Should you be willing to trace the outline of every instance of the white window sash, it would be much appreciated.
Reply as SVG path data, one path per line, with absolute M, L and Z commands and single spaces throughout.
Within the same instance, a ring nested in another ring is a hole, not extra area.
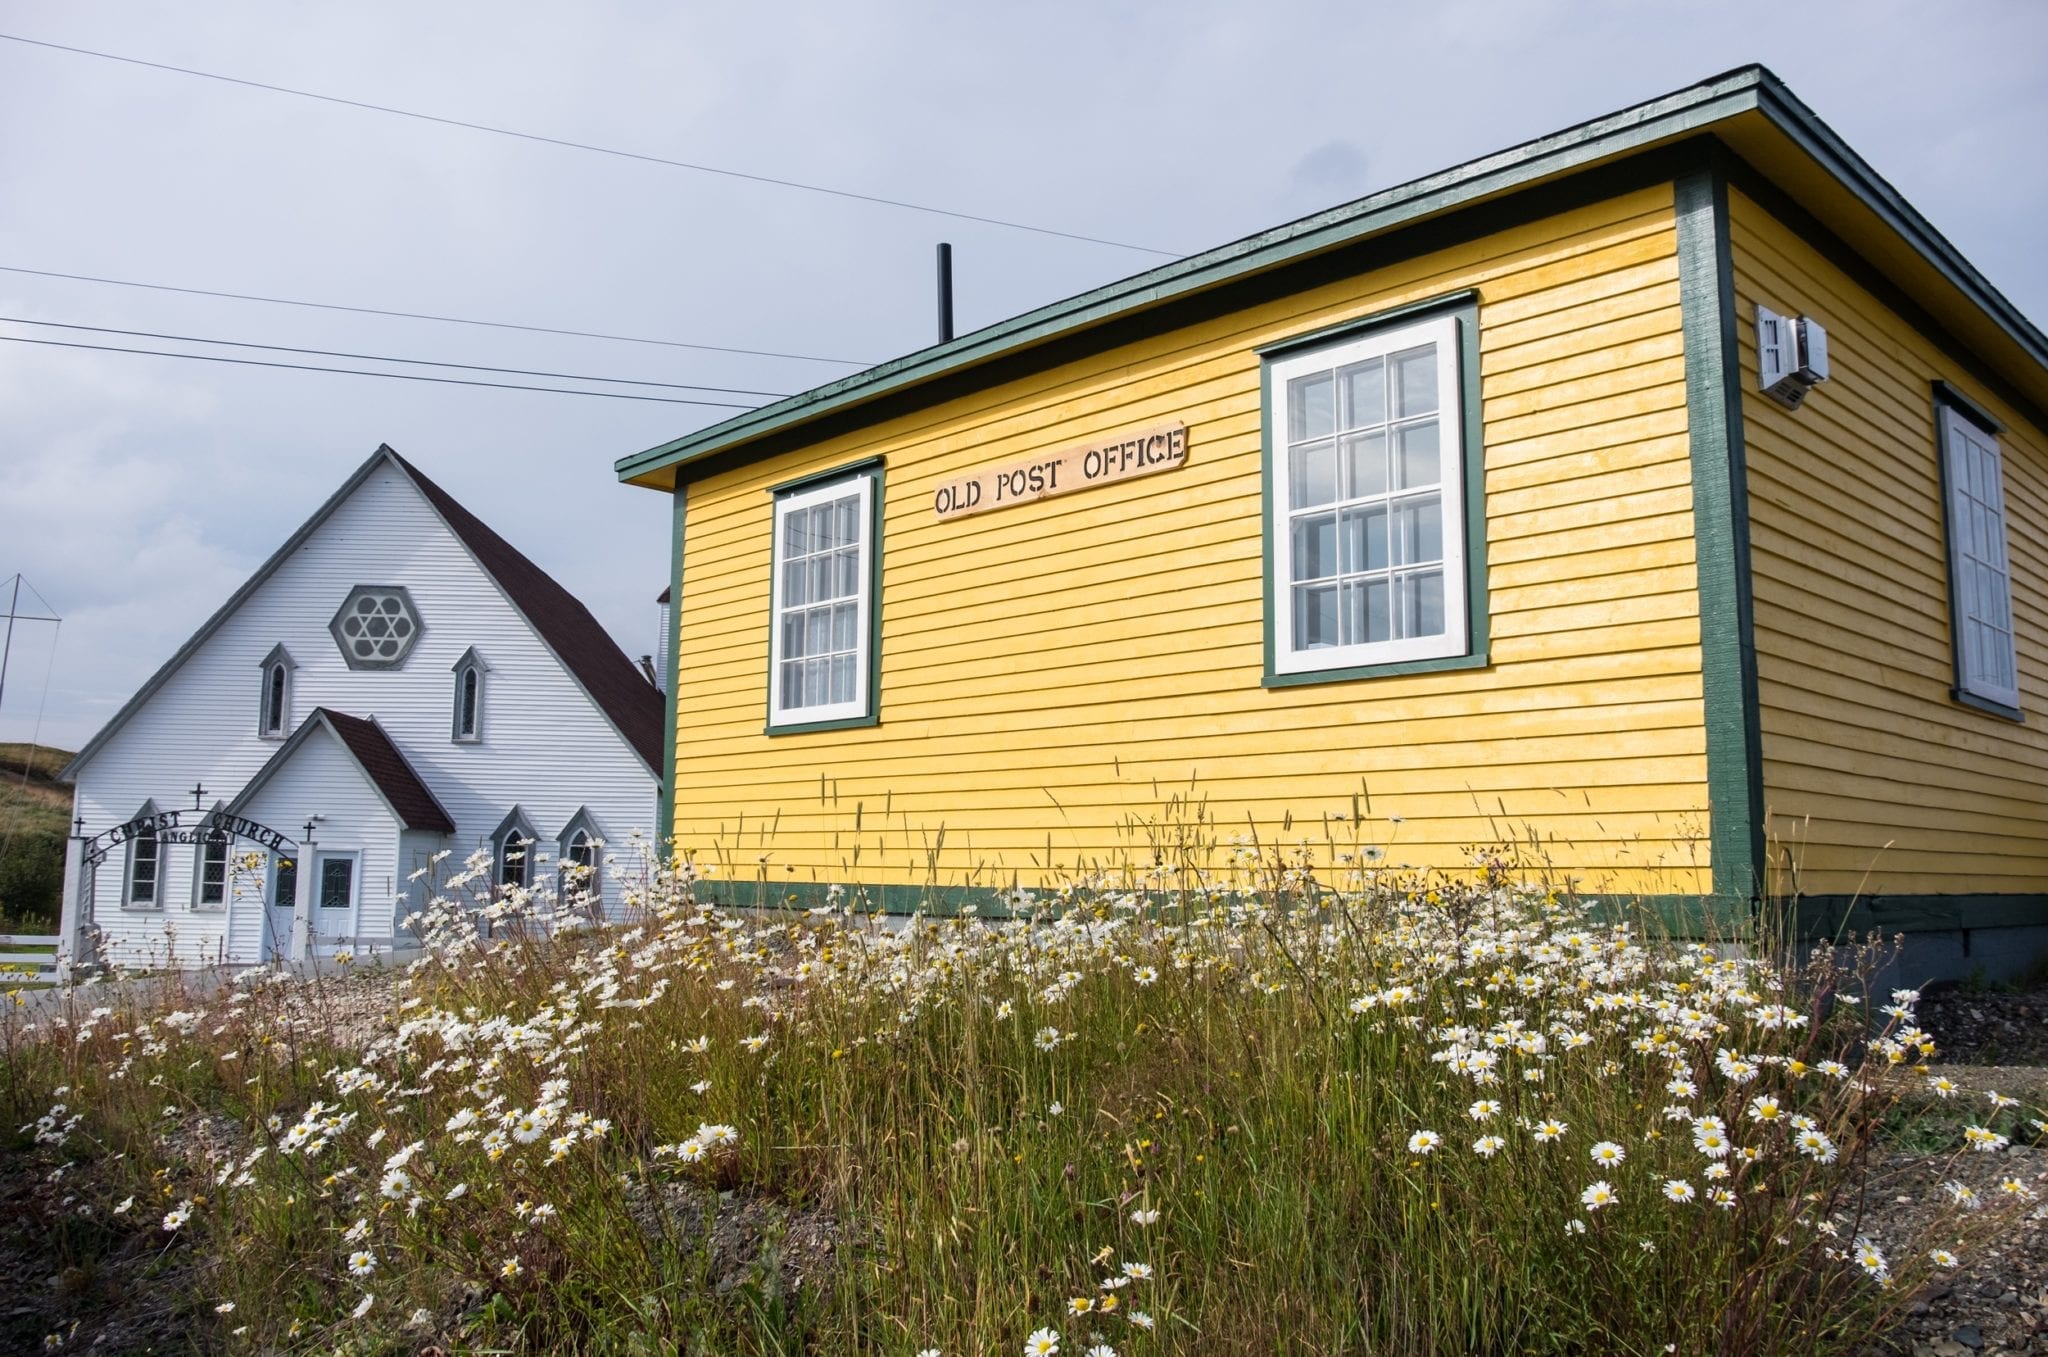
M 775 502 L 771 557 L 770 606 L 769 723 L 772 727 L 864 718 L 870 714 L 869 672 L 872 662 L 871 616 L 874 604 L 873 555 L 874 544 L 873 501 L 875 478 L 870 474 L 862 474 L 779 496 Z M 782 677 L 785 588 L 783 550 L 785 521 L 791 513 L 846 498 L 851 493 L 857 496 L 855 518 L 858 535 L 853 664 L 854 692 L 850 701 L 784 706 Z
M 1272 508 L 1267 530 L 1273 545 L 1272 597 L 1275 673 L 1296 674 L 1464 656 L 1470 651 L 1470 623 L 1467 593 L 1467 555 L 1462 358 L 1456 317 L 1446 316 L 1412 325 L 1400 326 L 1285 356 L 1266 365 L 1267 407 L 1273 427 L 1266 432 L 1272 449 Z M 1297 647 L 1294 630 L 1292 534 L 1290 530 L 1290 462 L 1287 389 L 1292 378 L 1426 345 L 1436 346 L 1445 631 L 1440 635 L 1306 649 Z
M 1942 408 L 1947 495 L 1948 559 L 1952 592 L 1951 640 L 1960 691 L 2011 708 L 2019 708 L 2008 539 L 2002 481 L 2002 452 L 1996 439 L 1950 405 Z

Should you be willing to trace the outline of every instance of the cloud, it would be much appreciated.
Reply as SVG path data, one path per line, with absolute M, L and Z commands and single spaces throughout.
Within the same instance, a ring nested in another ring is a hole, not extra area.
M 1296 160 L 1291 170 L 1288 197 L 1302 213 L 1356 199 L 1369 191 L 1369 158 L 1358 144 L 1349 140 L 1333 140 L 1322 143 Z
M 2015 173 L 2048 138 L 2047 5 L 1962 6 L 1933 24 L 1905 0 L 1640 5 L 1629 0 L 1521 0 L 1400 8 L 1321 0 L 979 6 L 916 0 L 762 6 L 371 0 L 345 7 L 15 0 L 8 27 L 33 36 L 546 134 L 1176 249 L 1196 250 L 1622 107 L 1762 56 L 2025 310 L 2048 312 L 2048 260 L 2037 243 L 2048 178 Z M 980 326 L 1158 262 L 1141 254 L 530 143 L 0 43 L 0 181 L 9 185 L 0 264 L 880 361 L 932 338 L 931 245 L 954 242 L 961 325 Z M 668 565 L 666 497 L 616 485 L 610 463 L 721 416 L 711 409 L 412 384 L 8 346 L 0 366 L 0 575 L 21 568 L 67 616 L 51 701 L 69 741 L 83 740 L 380 441 L 389 441 L 584 599 L 632 655 L 647 650 Z M 794 391 L 844 373 L 840 367 L 309 311 L 0 275 L 6 314 L 402 356 Z M 1888 79 L 1909 46 L 1913 81 Z M 11 687 L 0 728 L 19 717 Z

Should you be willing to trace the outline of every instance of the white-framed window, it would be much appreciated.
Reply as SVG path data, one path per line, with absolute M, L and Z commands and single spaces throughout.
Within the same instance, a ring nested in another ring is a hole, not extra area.
M 534 830 L 520 808 L 515 806 L 492 835 L 494 885 L 502 889 L 526 888 L 531 884 L 536 841 Z
M 217 828 L 205 828 L 199 837 L 194 856 L 193 909 L 210 911 L 225 909 L 228 903 L 230 838 L 226 832 Z M 222 806 L 217 802 L 213 810 L 220 813 Z
M 870 471 L 780 494 L 775 500 L 769 712 L 769 727 L 864 719 L 873 715 L 874 501 L 876 478 Z
M 272 648 L 261 663 L 261 681 L 259 693 L 259 734 L 263 739 L 284 740 L 291 732 L 291 690 L 294 661 L 281 643 Z
M 1457 315 L 1442 315 L 1276 355 L 1266 365 L 1272 468 L 1270 537 L 1273 561 L 1273 671 L 1283 675 L 1463 656 L 1470 650 L 1463 411 L 1463 368 Z
M 131 820 L 139 823 L 127 842 L 122 887 L 122 904 L 125 909 L 152 910 L 161 908 L 165 849 L 155 822 L 160 813 L 155 802 L 151 799 L 142 806 Z
M 1937 405 L 1940 426 L 1951 603 L 1951 629 L 1957 697 L 1990 704 L 2016 714 L 2020 706 L 2000 447 L 1995 430 L 1955 402 L 1944 400 Z
M 490 668 L 475 648 L 471 647 L 453 667 L 454 678 L 451 708 L 451 739 L 458 743 L 481 743 L 481 726 L 486 675 Z

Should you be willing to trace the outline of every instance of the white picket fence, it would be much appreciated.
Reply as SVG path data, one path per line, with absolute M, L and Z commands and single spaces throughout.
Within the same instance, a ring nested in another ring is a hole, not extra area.
M 18 985 L 47 985 L 56 983 L 58 936 L 52 935 L 0 934 L 0 989 L 11 988 Z

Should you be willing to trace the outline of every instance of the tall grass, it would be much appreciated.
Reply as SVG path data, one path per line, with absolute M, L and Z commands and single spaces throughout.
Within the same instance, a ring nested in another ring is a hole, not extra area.
M 736 909 L 683 857 L 635 873 L 632 924 L 566 933 L 532 928 L 525 894 L 488 903 L 492 938 L 475 927 L 486 864 L 457 871 L 422 922 L 430 954 L 390 989 L 383 1023 L 362 1025 L 357 988 L 255 972 L 202 1010 L 94 1011 L 84 990 L 55 1022 L 7 1027 L 6 1098 L 47 1152 L 78 1161 L 79 1211 L 102 1226 L 132 1222 L 202 1260 L 190 1308 L 203 1347 L 404 1352 L 427 1342 L 517 1352 L 723 1353 L 1310 1352 L 1848 1352 L 1880 1330 L 1938 1265 L 2026 1204 L 2028 1184 L 1942 1218 L 1939 1238 L 1866 1240 L 1864 1192 L 1883 1128 L 1933 1046 L 1912 1024 L 1912 997 L 1866 994 L 1879 952 L 1826 947 L 1794 969 L 1757 959 L 1773 949 L 1659 939 L 1624 901 L 1579 899 L 1496 853 L 1459 877 L 1382 871 L 1354 845 L 1219 844 L 1183 806 L 1152 824 L 1149 852 L 1011 906 L 1019 918 L 877 919 L 855 891 L 815 910 Z M 1984 1107 L 1979 1143 L 2021 1133 L 2020 1109 Z

